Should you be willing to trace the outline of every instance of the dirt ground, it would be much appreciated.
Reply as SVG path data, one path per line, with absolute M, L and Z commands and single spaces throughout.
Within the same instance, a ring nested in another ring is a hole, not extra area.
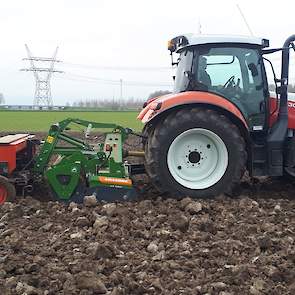
M 295 294 L 295 185 L 282 179 L 266 179 L 246 180 L 242 183 L 239 195 L 235 197 L 220 196 L 211 200 L 193 200 L 189 198 L 175 200 L 166 195 L 161 197 L 153 188 L 146 192 L 142 201 L 125 203 L 96 204 L 89 199 L 85 205 L 67 204 L 41 201 L 30 197 L 20 198 L 14 203 L 7 203 L 0 207 L 0 294 L 103 294 L 120 295 L 153 294 L 218 295 L 251 294 Z M 129 148 L 134 148 L 139 144 L 135 141 L 128 143 Z

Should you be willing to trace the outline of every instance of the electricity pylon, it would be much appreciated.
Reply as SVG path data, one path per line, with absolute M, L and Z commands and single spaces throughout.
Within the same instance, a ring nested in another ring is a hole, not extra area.
M 34 100 L 34 105 L 39 106 L 44 105 L 49 107 L 53 105 L 53 101 L 52 99 L 50 81 L 53 73 L 63 73 L 63 71 L 55 70 L 53 65 L 57 62 L 61 61 L 56 59 L 58 47 L 56 49 L 52 57 L 53 58 L 39 57 L 33 57 L 31 52 L 30 52 L 29 48 L 26 43 L 25 46 L 27 52 L 28 58 L 24 58 L 23 60 L 29 60 L 31 67 L 29 68 L 21 69 L 21 71 L 29 71 L 33 72 L 36 82 L 36 86 Z M 47 67 L 36 67 L 35 62 L 46 64 L 50 65 Z

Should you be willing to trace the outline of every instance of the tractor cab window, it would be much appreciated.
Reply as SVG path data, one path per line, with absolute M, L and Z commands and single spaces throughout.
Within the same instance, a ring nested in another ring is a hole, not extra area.
M 210 87 L 213 89 L 219 89 L 221 90 L 232 84 L 236 83 L 236 86 L 243 89 L 243 85 L 241 69 L 239 61 L 235 56 L 229 55 L 217 55 L 213 56 L 199 56 L 198 61 L 199 59 L 199 68 L 197 72 L 200 80 L 205 73 L 210 77 L 211 83 Z M 228 78 L 229 77 L 223 73 L 226 71 L 232 75 Z
M 195 90 L 212 92 L 226 98 L 236 105 L 242 112 L 252 130 L 264 130 L 265 121 L 265 101 L 263 85 L 262 66 L 258 49 L 254 48 L 236 47 L 214 47 L 200 46 L 186 51 L 187 56 L 191 52 L 192 59 L 185 58 L 183 53 L 180 57 L 179 65 L 183 69 L 181 74 L 178 68 L 175 90 L 179 92 L 187 90 Z M 189 63 L 191 67 L 188 67 Z

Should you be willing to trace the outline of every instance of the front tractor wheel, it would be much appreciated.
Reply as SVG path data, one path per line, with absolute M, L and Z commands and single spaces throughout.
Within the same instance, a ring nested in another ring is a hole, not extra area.
M 10 183 L 6 177 L 0 175 L 0 205 L 4 204 L 7 201 L 12 201 L 15 199 L 16 195 L 15 187 Z
M 223 115 L 215 111 L 198 108 L 193 109 L 183 109 L 170 114 L 160 123 L 155 127 L 154 132 L 150 134 L 146 147 L 146 170 L 149 175 L 152 182 L 161 192 L 167 192 L 177 197 L 186 196 L 205 198 L 214 196 L 223 193 L 230 193 L 232 189 L 240 180 L 245 170 L 246 156 L 245 143 L 237 127 L 228 119 Z

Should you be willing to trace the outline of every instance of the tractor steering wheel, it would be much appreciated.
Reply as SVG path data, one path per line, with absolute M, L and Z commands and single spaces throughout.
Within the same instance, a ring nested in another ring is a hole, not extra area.
M 227 88 L 230 84 L 236 84 L 234 82 L 235 76 L 234 75 L 230 77 L 223 86 L 223 89 Z

